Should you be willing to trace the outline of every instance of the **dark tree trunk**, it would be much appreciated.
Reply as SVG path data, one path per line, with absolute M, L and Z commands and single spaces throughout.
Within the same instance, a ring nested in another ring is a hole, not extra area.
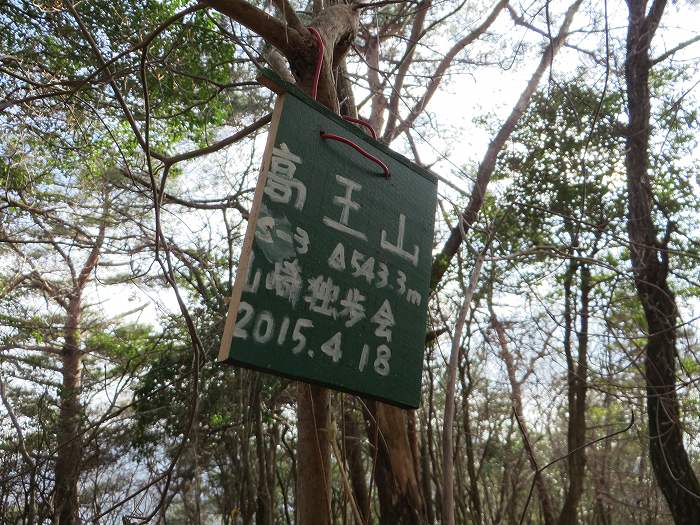
M 330 461 L 330 444 L 327 430 L 330 424 L 330 395 L 327 389 L 299 382 L 298 387 L 297 420 L 298 435 L 297 458 L 297 503 L 299 523 L 307 523 L 311 525 L 331 525 Z
M 83 413 L 80 400 L 82 363 L 83 354 L 80 348 L 81 326 L 82 292 L 97 264 L 101 247 L 105 237 L 106 221 L 108 213 L 108 200 L 104 204 L 103 221 L 99 228 L 95 243 L 78 275 L 73 279 L 73 288 L 61 305 L 65 307 L 66 317 L 64 332 L 64 342 L 61 355 L 62 386 L 60 392 L 60 411 L 57 429 L 57 458 L 54 471 L 55 475 L 55 487 L 53 497 L 53 522 L 59 525 L 75 525 L 80 523 L 79 514 L 79 479 L 81 470 L 82 444 L 81 422 Z
M 657 482 L 666 500 L 676 524 L 696 524 L 700 513 L 700 487 L 684 446 L 676 387 L 676 323 L 678 313 L 674 296 L 668 284 L 668 237 L 660 242 L 652 217 L 652 191 L 649 176 L 650 105 L 649 76 L 652 64 L 649 55 L 649 48 L 665 7 L 665 0 L 656 0 L 646 14 L 646 2 L 642 0 L 627 0 L 629 12 L 625 69 L 629 121 L 626 144 L 626 159 L 628 202 L 628 231 L 635 286 L 646 317 L 648 335 L 645 351 L 645 367 L 650 456 Z
M 595 498 L 594 521 L 594 525 L 612 525 L 611 509 L 606 497 L 608 490 L 608 478 L 610 471 L 609 464 L 609 460 L 611 452 L 611 440 L 606 440 L 603 445 L 603 450 L 601 451 L 598 469 L 598 473 L 595 482 Z M 606 393 L 604 397 L 603 406 L 606 413 L 604 424 L 609 426 L 610 422 L 609 411 L 612 397 L 610 393 Z M 642 467 L 639 472 L 643 472 Z M 640 486 L 644 486 L 643 482 Z
M 374 474 L 380 501 L 381 523 L 426 523 L 425 506 L 419 484 L 421 471 L 420 452 L 415 429 L 415 413 L 369 400 L 367 403 L 372 415 L 365 414 L 369 438 L 373 443 L 378 431 L 380 436 L 385 432 L 399 432 L 389 437 L 379 438 L 376 464 Z M 340 69 L 337 91 L 339 100 L 345 100 L 340 113 L 354 117 L 358 117 L 356 108 L 351 97 L 352 91 L 347 80 L 344 65 Z M 350 463 L 353 490 L 363 519 L 369 519 L 369 494 L 366 503 L 359 504 L 366 498 L 362 495 L 364 480 L 357 480 L 359 473 Z M 378 116 L 373 114 L 370 122 L 377 130 Z M 370 41 L 370 52 L 377 52 L 372 50 L 372 44 Z M 348 457 L 348 461 L 353 461 L 353 457 Z M 399 494 L 394 494 L 394 490 L 399 490 Z
M 412 446 L 408 427 L 407 412 L 376 401 L 366 400 L 370 413 L 366 418 L 368 433 L 377 448 L 377 463 L 375 467 L 375 476 L 380 504 L 381 522 L 402 525 L 414 525 L 426 523 L 425 510 L 419 483 L 419 474 L 416 468 L 418 458 L 414 457 L 416 449 Z
M 331 423 L 329 391 L 323 388 L 300 383 L 298 388 L 297 409 L 298 442 L 297 459 L 297 506 L 299 523 L 311 525 L 331 525 L 331 482 L 329 429 Z M 358 14 L 351 7 L 344 5 L 334 5 L 320 12 L 311 23 L 317 30 L 324 42 L 325 50 L 318 88 L 318 101 L 336 112 L 340 111 L 334 75 L 358 30 Z M 297 78 L 297 84 L 307 93 L 311 93 L 318 46 L 310 32 L 307 39 L 314 44 L 307 49 L 289 53 L 287 57 Z
M 260 395 L 260 377 L 256 378 L 254 403 L 253 406 L 255 422 L 255 434 L 257 465 L 256 518 L 256 525 L 272 525 L 274 520 L 272 487 L 268 476 L 269 464 L 269 458 L 266 450 L 265 437 L 262 420 L 262 411 Z
M 80 334 L 79 330 L 81 298 L 79 291 L 70 298 L 67 316 L 62 357 L 62 386 L 60 394 L 60 412 L 57 435 L 58 447 L 55 469 L 55 491 L 53 496 L 54 508 L 54 522 L 60 525 L 75 525 L 79 523 L 79 509 L 78 486 L 82 451 L 81 420 L 82 410 L 80 402 L 81 372 Z
M 370 523 L 370 501 L 365 475 L 365 468 L 362 457 L 362 451 L 361 442 L 362 436 L 355 419 L 355 415 L 353 410 L 346 410 L 343 416 L 345 429 L 345 451 L 350 474 L 353 495 L 364 524 L 365 523 Z
M 578 314 L 580 322 L 580 329 L 578 333 L 578 355 L 575 363 L 571 351 L 572 316 L 571 311 L 571 289 L 577 266 L 572 262 L 565 282 L 566 312 L 566 321 L 567 342 L 565 349 L 567 364 L 567 394 L 569 415 L 567 433 L 567 448 L 568 486 L 558 522 L 559 525 L 576 525 L 578 521 L 577 507 L 583 493 L 586 462 L 585 442 L 586 434 L 586 421 L 585 417 L 587 386 L 587 361 L 590 281 L 590 270 L 585 265 L 580 267 L 580 310 Z
M 470 505 L 471 514 L 474 525 L 483 525 L 483 520 L 482 504 L 479 492 L 477 468 L 476 464 L 474 442 L 473 438 L 474 434 L 471 421 L 471 406 L 470 401 L 474 386 L 473 380 L 471 374 L 471 365 L 469 353 L 465 350 L 464 355 L 464 359 L 459 362 L 459 377 L 462 389 L 462 420 L 465 442 L 465 448 L 467 464 L 468 484 L 467 492 Z M 471 331 L 468 326 L 467 337 L 471 336 Z
M 420 457 L 421 463 L 421 485 L 423 500 L 425 504 L 428 523 L 435 523 L 435 515 L 432 502 L 432 464 L 430 459 L 429 447 L 426 426 L 424 420 L 426 418 L 421 418 L 421 434 L 422 438 L 421 443 Z

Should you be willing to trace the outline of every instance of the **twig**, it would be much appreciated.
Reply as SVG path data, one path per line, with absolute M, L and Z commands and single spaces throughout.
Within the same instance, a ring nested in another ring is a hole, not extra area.
M 635 420 L 634 410 L 631 413 L 631 419 L 629 423 L 625 428 L 599 438 L 590 441 L 574 449 L 562 456 L 558 457 L 536 471 L 537 475 L 552 465 L 568 457 L 575 452 L 593 445 L 597 443 L 614 437 L 629 431 L 634 424 Z M 525 518 L 526 512 L 530 502 L 534 486 L 534 482 L 535 476 L 533 476 L 533 480 L 531 484 L 525 505 L 519 521 L 519 525 L 522 525 Z

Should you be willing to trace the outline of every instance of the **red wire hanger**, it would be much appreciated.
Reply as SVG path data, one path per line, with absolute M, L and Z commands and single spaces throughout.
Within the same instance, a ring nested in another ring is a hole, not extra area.
M 360 146 L 351 140 L 336 134 L 321 131 L 320 136 L 325 139 L 335 140 L 350 146 L 366 158 L 378 165 L 383 171 L 385 178 L 390 178 L 390 173 L 388 167 L 383 161 L 368 152 Z M 318 86 L 324 55 L 325 47 L 322 39 L 317 29 L 308 26 L 308 29 L 314 36 L 318 44 L 318 56 L 314 74 L 314 80 L 311 93 L 314 100 L 317 100 Z M 352 117 L 346 116 L 341 116 L 344 120 L 361 125 L 368 129 L 375 141 L 377 136 L 375 131 L 371 125 L 366 121 Z

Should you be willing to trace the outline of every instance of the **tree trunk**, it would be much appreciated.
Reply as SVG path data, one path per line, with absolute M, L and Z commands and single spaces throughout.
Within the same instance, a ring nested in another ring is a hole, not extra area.
M 595 482 L 595 498 L 594 521 L 594 525 L 612 525 L 610 506 L 606 500 L 605 496 L 608 491 L 608 478 L 610 471 L 608 460 L 611 454 L 611 440 L 605 440 L 600 455 L 598 470 Z M 610 416 L 611 394 L 606 391 L 603 402 L 603 407 L 605 410 L 605 416 L 604 423 L 607 427 L 610 423 Z M 643 482 L 639 486 L 644 487 Z
M 469 371 L 470 364 L 466 356 L 464 370 L 461 371 L 460 378 L 462 384 L 463 398 L 463 405 L 462 416 L 465 435 L 465 442 L 467 461 L 467 471 L 469 479 L 469 484 L 468 491 L 472 515 L 475 525 L 483 525 L 481 498 L 479 494 L 478 479 L 474 450 L 473 433 L 470 409 L 471 411 L 470 399 L 473 388 L 473 383 Z
M 297 506 L 299 523 L 314 525 L 331 525 L 331 492 L 330 445 L 328 431 L 331 420 L 329 391 L 320 387 L 299 383 L 297 402 L 298 449 L 297 454 Z M 321 11 L 311 23 L 318 31 L 324 43 L 325 51 L 318 87 L 318 101 L 336 112 L 340 111 L 333 73 L 339 65 L 357 32 L 358 14 L 348 6 L 336 5 Z M 316 60 L 317 43 L 310 53 L 288 56 L 299 85 L 305 92 L 310 93 L 313 86 L 313 73 Z
M 330 394 L 327 389 L 303 383 L 298 383 L 297 420 L 298 439 L 297 446 L 297 495 L 298 523 L 313 525 L 331 525 L 330 459 L 330 444 L 327 430 L 330 424 Z
M 653 198 L 649 174 L 650 101 L 649 78 L 651 67 L 649 48 L 665 7 L 665 0 L 656 0 L 646 15 L 644 0 L 627 0 L 629 12 L 625 69 L 629 123 L 627 131 L 625 160 L 627 175 L 628 205 L 628 231 L 635 286 L 646 317 L 648 334 L 645 352 L 645 367 L 650 456 L 657 482 L 666 500 L 676 524 L 696 524 L 700 513 L 700 485 L 693 470 L 683 443 L 679 404 L 676 392 L 676 322 L 678 313 L 674 296 L 668 284 L 668 234 L 662 243 L 658 240 L 651 209 Z
M 365 414 L 369 438 L 372 442 L 378 431 L 377 460 L 374 472 L 380 503 L 381 523 L 425 523 L 425 508 L 418 482 L 420 478 L 420 464 L 419 451 L 414 433 L 409 432 L 409 412 L 375 401 L 365 401 L 371 414 Z M 351 92 L 348 86 L 343 84 L 345 80 L 344 69 L 341 64 L 340 70 L 338 92 L 346 96 L 336 97 L 346 99 L 341 113 L 357 118 L 356 108 L 347 95 Z M 363 519 L 369 519 L 369 503 L 360 504 L 361 494 L 357 501 Z M 357 498 L 358 490 L 362 491 L 360 486 L 355 486 L 357 473 L 351 464 L 351 474 L 354 492 Z M 377 116 L 373 115 L 371 124 L 378 130 Z
M 362 459 L 361 434 L 355 419 L 355 414 L 353 410 L 347 409 L 343 416 L 344 420 L 345 434 L 344 445 L 351 481 L 353 494 L 359 511 L 364 524 L 370 523 L 370 500 L 365 475 L 365 467 Z
M 435 514 L 433 509 L 432 494 L 432 464 L 430 459 L 429 444 L 425 420 L 424 416 L 421 420 L 421 434 L 422 438 L 421 443 L 420 457 L 421 463 L 421 479 L 422 498 L 425 503 L 426 515 L 428 523 L 435 523 Z M 428 425 L 431 423 L 428 421 Z
M 377 401 L 367 400 L 366 404 L 370 413 L 366 415 L 368 434 L 373 440 L 376 435 L 377 463 L 375 467 L 375 476 L 379 498 L 381 517 L 381 523 L 403 525 L 426 524 L 425 509 L 419 483 L 419 474 L 416 468 L 418 458 L 414 458 L 415 449 L 411 444 L 408 430 L 407 411 L 395 408 Z
M 577 265 L 572 262 L 565 283 L 566 309 L 568 313 L 566 319 L 567 343 L 565 347 L 567 363 L 567 394 L 569 415 L 567 433 L 567 450 L 568 486 L 558 522 L 559 525 L 574 525 L 578 524 L 577 507 L 583 493 L 586 461 L 586 453 L 584 448 L 586 433 L 586 421 L 585 417 L 587 386 L 587 359 L 590 283 L 590 271 L 586 265 L 580 267 L 581 280 L 580 285 L 580 310 L 578 314 L 580 321 L 580 329 L 578 333 L 578 356 L 575 364 L 571 351 L 571 333 L 573 329 L 570 310 L 571 288 Z
M 299 383 L 297 399 L 297 491 L 296 506 L 298 522 L 307 525 L 328 525 L 331 519 L 330 492 L 330 445 L 328 432 L 330 421 L 330 395 L 326 389 Z M 298 86 L 309 95 L 314 85 L 319 46 L 314 33 L 304 26 L 294 10 L 286 1 L 276 3 L 282 12 L 284 20 L 273 17 L 249 3 L 241 0 L 205 0 L 206 4 L 244 25 L 278 49 L 287 59 Z M 323 42 L 324 51 L 318 84 L 317 101 L 335 112 L 340 111 L 334 75 L 357 34 L 359 22 L 359 12 L 351 6 L 330 1 L 323 10 L 323 2 L 313 2 L 314 17 L 309 26 L 315 28 Z
M 259 376 L 256 381 L 255 388 L 254 414 L 255 420 L 255 433 L 257 464 L 257 483 L 256 506 L 256 525 L 272 525 L 274 521 L 272 490 L 268 476 L 268 458 L 266 453 L 265 438 L 262 421 L 260 391 L 261 388 Z
M 75 525 L 79 523 L 79 510 L 78 487 L 82 449 L 81 420 L 82 410 L 80 402 L 81 377 L 80 328 L 80 315 L 81 295 L 79 291 L 70 298 L 67 316 L 62 357 L 62 386 L 60 394 L 60 412 L 57 436 L 58 446 L 55 470 L 55 491 L 53 496 L 54 510 L 54 523 L 61 525 Z

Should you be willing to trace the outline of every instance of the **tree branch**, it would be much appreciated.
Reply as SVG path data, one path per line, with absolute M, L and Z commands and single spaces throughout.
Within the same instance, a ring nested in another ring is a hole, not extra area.
M 275 17 L 243 0 L 205 0 L 204 3 L 243 25 L 263 38 L 278 49 L 287 57 L 291 56 L 302 45 L 303 37 L 299 30 L 290 25 L 284 23 Z
M 25 104 L 37 100 L 65 95 L 73 96 L 84 87 L 94 81 L 102 83 L 109 83 L 115 76 L 109 71 L 109 67 L 120 59 L 149 45 L 152 41 L 172 24 L 188 15 L 204 8 L 204 4 L 198 3 L 176 13 L 161 23 L 140 42 L 114 56 L 109 60 L 101 63 L 99 67 L 83 79 L 67 80 L 51 84 L 42 87 L 48 87 L 51 85 L 65 85 L 76 86 L 72 89 L 51 91 L 47 93 L 33 95 L 20 99 L 8 99 L 0 103 L 0 112 L 14 105 Z M 99 74 L 107 69 L 107 77 L 94 80 Z
M 460 216 L 458 223 L 452 230 L 440 253 L 433 261 L 431 277 L 431 290 L 435 289 L 460 246 L 467 232 L 476 220 L 484 200 L 488 184 L 495 168 L 498 154 L 511 134 L 520 118 L 524 113 L 545 71 L 551 64 L 554 57 L 561 47 L 567 35 L 573 19 L 583 0 L 576 0 L 567 10 L 558 35 L 549 42 L 542 55 L 538 65 L 508 117 L 490 144 L 478 169 L 475 183 L 467 206 Z
M 700 34 L 696 35 L 696 36 L 681 43 L 667 51 L 658 57 L 651 60 L 651 65 L 653 66 L 665 60 L 677 52 L 699 41 L 700 41 Z
M 234 209 L 238 210 L 243 218 L 247 220 L 249 217 L 249 211 L 240 204 L 237 199 L 244 191 L 242 191 L 223 199 L 197 199 L 189 200 L 164 191 L 159 193 L 164 203 L 171 203 L 192 209 L 211 210 Z M 125 171 L 122 171 L 125 177 L 146 189 L 151 189 L 151 182 L 143 179 Z
M 18 345 L 16 344 L 12 345 L 8 344 L 0 346 L 0 351 L 15 350 L 23 350 L 28 351 L 45 353 L 59 356 L 62 354 L 62 350 L 59 348 L 50 346 L 32 345 Z M 8 356 L 2 356 L 5 357 L 10 357 Z
M 288 0 L 272 0 L 275 5 L 278 9 L 283 15 L 288 26 L 303 35 L 306 30 L 301 20 L 298 17 L 294 9 L 291 5 Z
M 534 24 L 527 22 L 523 16 L 518 14 L 512 6 L 509 3 L 506 7 L 509 13 L 511 18 L 515 24 L 530 30 L 550 40 L 551 36 L 548 32 L 535 26 Z M 605 61 L 599 57 L 593 52 L 576 45 L 564 42 L 563 46 L 577 51 L 589 57 L 597 63 L 600 64 L 605 64 Z
M 468 288 L 462 290 L 464 300 L 455 324 L 447 373 L 446 388 L 446 398 L 445 402 L 442 441 L 443 468 L 442 517 L 446 525 L 454 525 L 455 521 L 454 502 L 454 478 L 453 425 L 455 409 L 455 388 L 461 343 L 462 332 L 469 314 L 473 295 L 477 287 L 482 265 L 484 261 L 485 249 L 477 257 L 471 274 Z
M 399 4 L 403 5 L 407 3 L 420 3 L 420 2 L 401 0 L 378 0 L 380 1 L 363 3 L 363 2 L 353 4 L 353 9 L 360 10 L 358 9 L 376 8 L 383 7 L 383 6 Z
M 89 275 L 96 266 L 101 248 L 105 238 L 106 227 L 108 211 L 108 202 L 106 197 L 105 203 L 103 209 L 103 213 L 98 231 L 97 238 L 89 255 L 77 279 L 76 288 L 80 291 L 83 289 L 88 279 Z
M 384 135 L 385 138 L 393 137 L 397 119 L 399 114 L 399 101 L 406 75 L 412 63 L 417 44 L 423 34 L 423 29 L 428 11 L 432 4 L 431 0 L 424 0 L 419 6 L 411 28 L 411 31 L 408 42 L 408 47 L 401 61 L 397 74 L 392 94 L 389 105 L 389 114 L 386 129 Z
M 452 47 L 441 61 L 433 74 L 424 94 L 418 102 L 414 105 L 407 118 L 400 123 L 398 127 L 389 134 L 386 131 L 382 140 L 388 143 L 405 131 L 411 128 L 417 118 L 423 111 L 439 87 L 446 72 L 451 65 L 456 56 L 467 46 L 480 37 L 492 24 L 496 19 L 501 11 L 507 4 L 507 0 L 499 0 L 499 1 L 484 22 L 459 41 Z M 395 113 L 394 117 L 399 117 Z
M 647 42 L 647 46 L 650 44 L 659 25 L 667 2 L 667 0 L 655 0 L 649 10 L 649 12 L 644 21 L 641 34 L 642 38 Z
M 31 470 L 35 468 L 35 464 L 27 450 L 23 432 L 14 412 L 6 396 L 5 385 L 4 381 L 2 379 L 2 374 L 0 374 L 0 398 L 4 406 L 17 433 L 19 449 L 21 454 L 25 460 L 30 466 Z
M 171 157 L 153 152 L 150 154 L 155 158 L 168 166 L 218 151 L 241 140 L 270 122 L 272 113 L 269 113 L 239 131 L 228 137 L 212 144 L 201 148 L 180 154 Z

